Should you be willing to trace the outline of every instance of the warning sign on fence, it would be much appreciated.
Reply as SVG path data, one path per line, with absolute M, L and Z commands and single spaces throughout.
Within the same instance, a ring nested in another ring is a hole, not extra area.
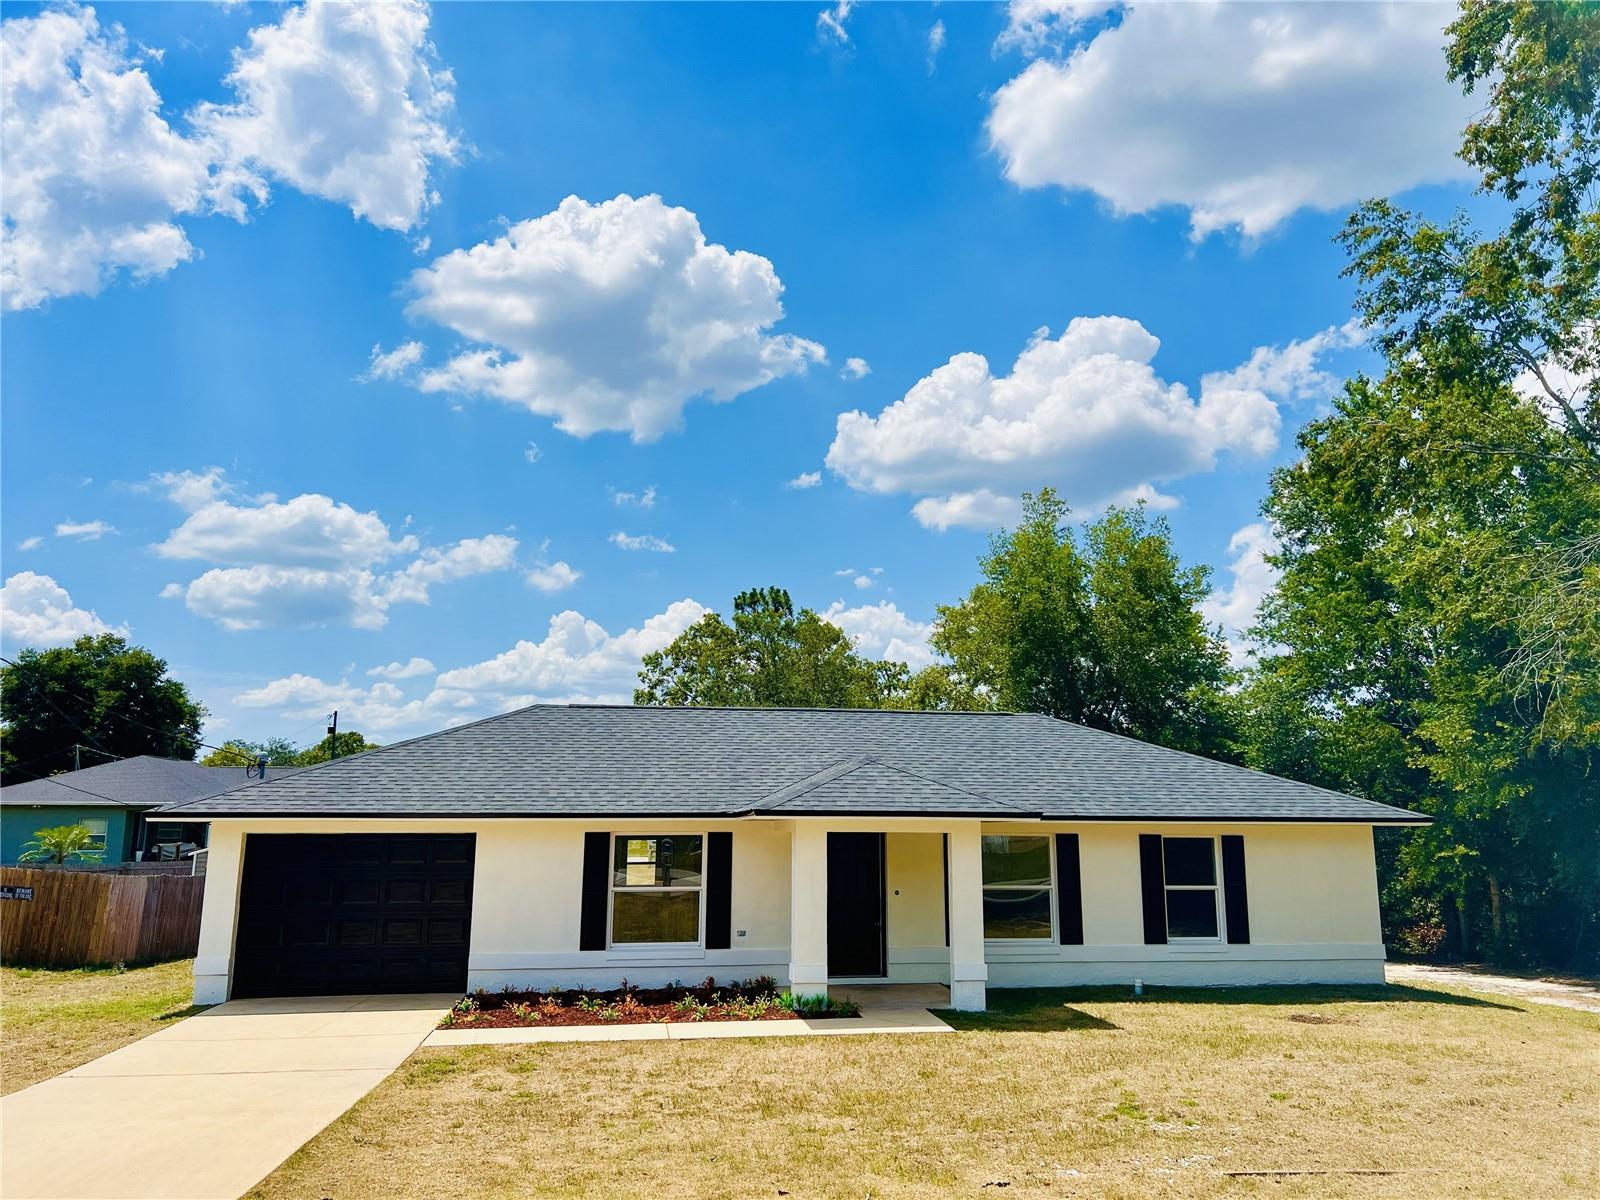
M 0 885 L 0 900 L 11 900 L 34 901 L 34 889 L 30 887 L 9 885 Z

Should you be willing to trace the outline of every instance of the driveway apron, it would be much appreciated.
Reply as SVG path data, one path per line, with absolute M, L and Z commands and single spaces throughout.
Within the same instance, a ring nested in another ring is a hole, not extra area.
M 220 1005 L 137 1042 L 0 1100 L 0 1199 L 9 1200 L 235 1200 L 397 1068 L 432 1030 L 456 996 L 408 995 L 241 1000 Z

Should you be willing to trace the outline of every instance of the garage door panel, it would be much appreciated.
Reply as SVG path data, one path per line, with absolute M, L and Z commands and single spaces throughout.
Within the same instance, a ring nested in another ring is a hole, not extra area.
M 247 836 L 234 970 L 234 996 L 325 994 L 420 990 L 464 991 L 470 930 L 474 837 L 470 835 L 270 835 Z

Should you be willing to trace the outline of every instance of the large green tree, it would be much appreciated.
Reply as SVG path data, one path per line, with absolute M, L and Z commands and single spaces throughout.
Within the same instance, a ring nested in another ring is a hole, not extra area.
M 1484 234 L 1462 217 L 1442 226 L 1378 200 L 1361 206 L 1344 230 L 1362 313 L 1388 360 L 1381 378 L 1352 380 L 1330 415 L 1301 433 L 1302 461 L 1275 474 L 1266 510 L 1282 542 L 1280 585 L 1265 607 L 1259 635 L 1267 658 L 1242 697 L 1246 755 L 1253 764 L 1424 809 L 1437 820 L 1428 831 L 1381 843 L 1386 915 L 1392 926 L 1447 923 L 1457 953 L 1578 965 L 1600 963 L 1600 443 L 1595 396 L 1600 220 L 1596 207 L 1600 7 L 1578 4 L 1491 4 L 1468 0 L 1448 32 L 1447 73 L 1486 100 L 1461 147 L 1506 223 Z
M 914 703 L 937 707 L 957 706 L 964 694 L 934 669 L 913 677 L 903 663 L 872 660 L 860 655 L 847 634 L 809 609 L 796 610 L 790 594 L 779 587 L 746 590 L 734 599 L 732 622 L 710 612 L 662 650 L 644 656 L 634 702 L 647 705 L 763 707 L 909 707 Z
M 192 699 L 183 683 L 168 676 L 167 662 L 113 634 L 80 637 L 71 647 L 22 650 L 0 673 L 0 721 L 3 725 L 3 747 L 0 751 L 0 777 L 6 785 L 71 769 L 74 764 L 73 745 L 78 743 L 99 752 L 91 761 L 145 754 L 188 760 L 194 759 L 206 710 Z
M 1215 755 L 1229 745 L 1225 715 L 1226 649 L 1217 633 L 1208 627 L 1198 608 L 1208 593 L 1209 568 L 1184 566 L 1175 553 L 1165 521 L 1151 518 L 1143 507 L 1115 508 L 1087 526 L 1081 539 L 1070 529 L 1068 508 L 1051 488 L 1024 497 L 1024 516 L 1017 528 L 997 534 L 980 566 L 983 578 L 960 604 L 940 607 L 933 645 L 951 660 L 950 676 L 1000 708 L 1044 713 L 1167 745 Z

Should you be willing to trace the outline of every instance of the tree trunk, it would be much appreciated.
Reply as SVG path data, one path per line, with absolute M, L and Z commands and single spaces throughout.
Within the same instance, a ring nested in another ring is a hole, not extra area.
M 1503 957 L 1505 945 L 1502 906 L 1502 892 L 1497 876 L 1490 873 L 1487 877 L 1490 905 L 1492 954 L 1497 959 Z
M 1472 954 L 1470 928 L 1465 890 L 1456 895 L 1456 907 L 1459 947 L 1461 956 L 1464 961 L 1470 959 Z

